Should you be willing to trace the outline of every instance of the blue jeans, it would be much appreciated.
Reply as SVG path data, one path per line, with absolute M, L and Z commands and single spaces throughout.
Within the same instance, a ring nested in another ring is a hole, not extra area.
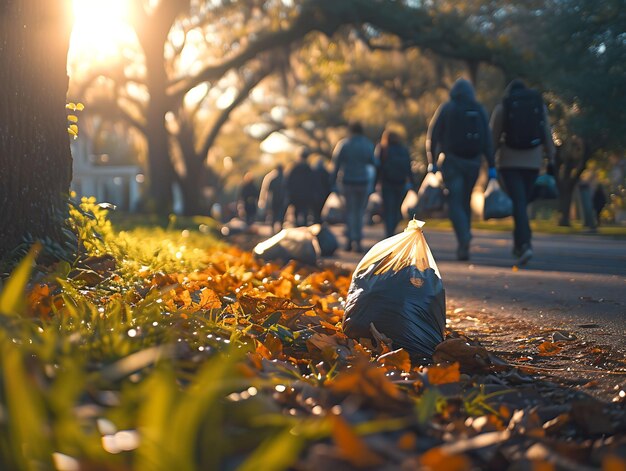
M 513 203 L 514 230 L 513 234 L 515 250 L 520 250 L 525 246 L 531 247 L 532 232 L 530 226 L 527 207 L 534 183 L 538 176 L 539 169 L 517 168 L 501 168 L 500 173 L 502 180 L 503 186 Z
M 456 235 L 457 241 L 460 247 L 468 247 L 471 239 L 471 209 L 470 204 L 472 191 L 478 177 L 481 161 L 479 157 L 473 158 L 462 158 L 451 155 L 447 155 L 441 167 L 444 183 L 448 191 L 449 217 L 451 221 Z
M 359 243 L 361 242 L 365 211 L 368 199 L 368 184 L 348 184 L 344 183 L 343 188 L 346 204 L 346 212 L 347 234 L 349 241 L 353 241 Z
M 382 188 L 383 212 L 384 223 L 385 227 L 386 237 L 391 237 L 395 232 L 396 227 L 402 219 L 401 208 L 402 203 L 407 191 L 404 184 L 387 184 L 383 183 Z

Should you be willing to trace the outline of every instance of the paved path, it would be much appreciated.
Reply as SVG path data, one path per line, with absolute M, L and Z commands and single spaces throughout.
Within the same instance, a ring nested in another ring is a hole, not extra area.
M 439 267 L 450 303 L 473 311 L 501 312 L 503 316 L 521 317 L 538 325 L 565 329 L 585 338 L 626 350 L 626 241 L 594 236 L 569 236 L 535 235 L 533 242 L 535 255 L 526 268 L 514 270 L 510 234 L 474 230 L 470 262 L 457 262 L 455 258 L 456 242 L 453 234 L 448 231 L 429 231 L 427 223 L 423 230 Z M 382 226 L 368 226 L 365 231 L 365 246 L 370 247 L 383 237 Z M 363 255 L 338 251 L 333 259 L 353 267 Z M 334 225 L 333 230 L 338 236 L 343 247 L 342 227 Z

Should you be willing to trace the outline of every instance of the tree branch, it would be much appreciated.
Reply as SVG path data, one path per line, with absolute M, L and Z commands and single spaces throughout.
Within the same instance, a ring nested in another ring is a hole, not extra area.
M 232 112 L 248 97 L 250 93 L 264 78 L 270 74 L 273 69 L 271 66 L 265 66 L 255 74 L 248 80 L 230 105 L 223 110 L 222 111 L 213 125 L 202 146 L 200 154 L 203 159 L 207 156 L 209 151 L 213 145 L 222 127 L 228 120 Z

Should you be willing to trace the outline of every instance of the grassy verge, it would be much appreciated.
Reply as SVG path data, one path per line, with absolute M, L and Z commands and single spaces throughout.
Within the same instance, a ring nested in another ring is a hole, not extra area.
M 347 338 L 340 325 L 351 277 L 335 270 L 262 262 L 242 250 L 222 244 L 210 235 L 209 220 L 168 219 L 155 221 L 116 216 L 113 224 L 91 200 L 72 212 L 71 225 L 79 237 L 80 255 L 71 263 L 65 262 L 30 273 L 38 252 L 36 246 L 0 289 L 0 470 L 22 471 L 41 470 L 157 471 L 327 469 L 506 469 L 515 465 L 531 469 L 572 469 L 626 464 L 620 451 L 626 424 L 621 392 L 610 405 L 591 400 L 586 395 L 524 373 L 545 371 L 544 358 L 564 354 L 598 358 L 601 352 L 587 344 L 566 344 L 546 334 L 525 339 L 512 356 L 518 367 L 498 359 L 461 333 L 451 330 L 439 353 L 441 364 L 412 359 L 404 349 L 391 350 L 383 335 L 375 342 Z M 525 451 L 540 448 L 541 454 L 528 458 Z M 611 367 L 621 367 L 621 357 Z
M 626 226 L 619 226 L 615 225 L 607 226 L 600 226 L 596 232 L 591 232 L 578 221 L 573 221 L 571 227 L 560 227 L 555 221 L 547 220 L 532 220 L 531 227 L 535 233 L 559 235 L 591 235 L 604 236 L 614 238 L 626 238 Z M 513 228 L 513 222 L 512 217 L 500 220 L 491 220 L 487 221 L 475 220 L 471 223 L 473 228 L 503 232 L 512 232 Z M 429 219 L 426 226 L 431 229 L 448 230 L 452 229 L 451 222 L 447 219 Z

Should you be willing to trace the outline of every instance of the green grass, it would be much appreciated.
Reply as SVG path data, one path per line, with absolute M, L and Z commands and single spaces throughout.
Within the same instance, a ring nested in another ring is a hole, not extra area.
M 597 229 L 597 232 L 591 232 L 578 221 L 573 221 L 571 227 L 566 227 L 558 226 L 557 222 L 552 220 L 531 220 L 531 227 L 535 233 L 559 235 L 593 235 L 604 236 L 614 238 L 626 238 L 626 226 L 609 225 L 601 226 Z M 506 219 L 485 221 L 475 220 L 472 223 L 472 227 L 476 229 L 488 230 L 502 232 L 513 232 L 513 221 L 511 217 Z M 439 230 L 451 230 L 452 226 L 449 219 L 428 219 L 425 226 L 426 230 L 430 229 Z

